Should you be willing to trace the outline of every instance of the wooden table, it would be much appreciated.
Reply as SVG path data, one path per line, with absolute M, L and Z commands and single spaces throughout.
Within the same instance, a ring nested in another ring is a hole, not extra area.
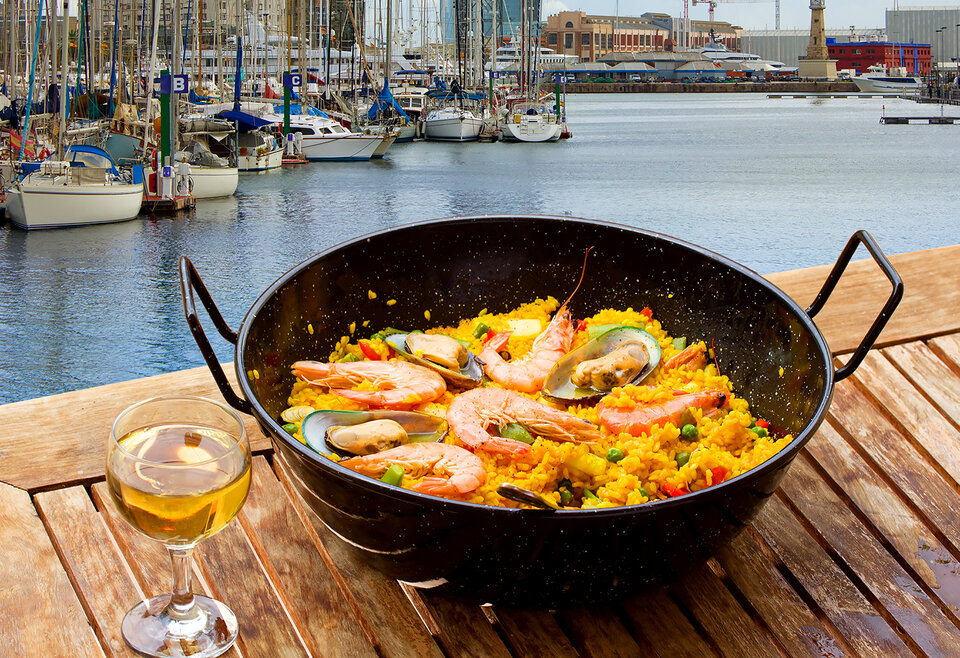
M 888 328 L 854 376 L 838 384 L 829 415 L 753 525 L 711 562 L 671 587 L 641 594 L 611 606 L 557 610 L 471 606 L 400 585 L 354 562 L 344 546 L 303 506 L 252 419 L 248 423 L 256 453 L 252 491 L 239 519 L 197 549 L 195 588 L 224 600 L 240 617 L 241 635 L 230 656 L 382 655 L 391 656 L 531 656 L 960 655 L 960 306 L 960 250 L 959 246 L 895 256 L 908 293 Z M 103 483 L 104 446 L 113 417 L 131 402 L 165 391 L 220 397 L 205 368 L 0 406 L 0 655 L 35 656 L 131 655 L 120 635 L 120 618 L 139 598 L 168 592 L 170 568 L 163 548 L 133 532 L 117 515 Z M 838 356 L 853 349 L 890 289 L 871 260 L 855 262 L 817 322 Z M 813 268 L 768 277 L 803 304 L 813 299 L 829 268 Z

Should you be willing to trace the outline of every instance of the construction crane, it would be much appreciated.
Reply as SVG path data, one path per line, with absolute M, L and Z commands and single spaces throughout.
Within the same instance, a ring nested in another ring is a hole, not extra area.
M 709 20 L 714 22 L 715 13 L 715 9 L 718 4 L 747 3 L 775 2 L 775 29 L 780 30 L 780 0 L 690 0 L 695 7 L 698 4 L 708 4 L 709 8 Z M 685 0 L 684 5 L 685 14 L 684 18 L 687 20 L 688 3 Z

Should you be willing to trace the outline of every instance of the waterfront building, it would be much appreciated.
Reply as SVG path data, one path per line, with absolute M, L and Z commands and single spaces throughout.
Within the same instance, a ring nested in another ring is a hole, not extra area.
M 932 60 L 947 69 L 957 65 L 958 56 L 960 56 L 960 26 L 960 6 L 946 7 L 937 7 L 919 6 L 917 7 L 904 7 L 886 10 L 886 30 L 891 41 L 903 43 L 921 43 L 930 44 Z
M 932 65 L 930 44 L 897 43 L 889 42 L 858 42 L 837 43 L 828 38 L 827 43 L 830 58 L 837 60 L 837 70 L 854 70 L 858 74 L 865 74 L 871 66 L 878 65 L 888 70 L 896 67 L 905 69 L 907 75 L 925 75 L 929 73 Z
M 740 39 L 741 51 L 755 53 L 763 59 L 781 61 L 788 67 L 797 67 L 801 56 L 806 55 L 810 35 L 809 30 L 744 30 Z M 880 28 L 862 29 L 851 30 L 847 29 L 826 29 L 825 34 L 826 39 L 838 42 L 871 41 L 886 41 L 886 31 Z
M 577 11 L 563 11 L 548 17 L 543 33 L 546 46 L 560 53 L 579 56 L 582 61 L 594 62 L 604 59 L 611 60 L 610 53 L 635 53 L 661 51 L 683 42 L 680 22 L 667 14 L 648 12 L 639 17 L 598 15 L 592 15 Z M 741 29 L 726 22 L 710 21 L 691 21 L 691 29 L 687 39 L 693 51 L 710 42 L 710 32 L 712 28 L 718 40 L 732 50 L 739 50 Z

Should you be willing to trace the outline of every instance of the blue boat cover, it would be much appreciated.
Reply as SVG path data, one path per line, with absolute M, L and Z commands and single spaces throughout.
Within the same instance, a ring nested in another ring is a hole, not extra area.
M 88 165 L 98 167 L 106 167 L 111 174 L 119 174 L 110 155 L 102 149 L 94 146 L 77 144 L 67 147 L 66 152 L 66 160 L 73 166 L 84 166 Z
M 290 104 L 290 111 L 291 115 L 300 115 L 317 116 L 325 118 L 329 118 L 329 115 L 322 111 L 311 106 L 305 106 L 298 104 Z M 273 109 L 275 113 L 283 115 L 284 110 L 284 104 L 275 104 Z
M 190 89 L 189 94 L 189 102 L 195 104 L 208 104 L 213 102 L 215 100 L 211 97 L 205 96 L 201 96 L 192 89 Z
M 427 92 L 428 97 L 441 100 L 449 100 L 466 99 L 478 101 L 482 101 L 486 100 L 486 96 L 474 93 L 464 92 L 455 93 L 451 91 L 432 89 Z
M 237 127 L 240 132 L 248 132 L 266 126 L 271 125 L 271 121 L 243 112 L 237 109 L 233 109 L 219 112 L 215 117 L 236 123 Z
M 399 115 L 404 119 L 404 122 L 409 122 L 410 118 L 404 111 L 390 92 L 389 83 L 385 83 L 383 87 L 372 104 L 367 114 L 367 120 L 373 120 L 376 118 L 389 107 L 394 108 Z

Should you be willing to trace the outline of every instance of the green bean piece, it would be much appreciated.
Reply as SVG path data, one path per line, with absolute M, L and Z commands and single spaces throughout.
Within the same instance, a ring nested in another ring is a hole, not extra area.
M 600 500 L 593 492 L 587 489 L 583 489 L 583 494 L 585 498 L 587 498 L 598 501 Z
M 468 348 L 472 346 L 472 342 L 453 337 L 450 337 L 464 347 Z
M 479 339 L 484 337 L 489 331 L 489 326 L 483 322 L 479 322 L 475 328 L 473 332 L 474 337 Z
M 384 336 L 388 336 L 396 334 L 406 333 L 396 328 L 388 327 L 381 330 L 383 331 L 377 332 Z M 414 331 L 409 333 L 415 333 Z
M 297 431 L 297 427 L 296 423 L 287 423 L 282 426 L 283 430 L 292 435 Z
M 574 497 L 572 492 L 566 488 L 562 488 L 559 492 L 561 504 L 565 506 L 570 504 L 573 500 Z
M 606 454 L 606 460 L 612 463 L 616 463 L 622 460 L 625 456 L 623 452 L 620 448 L 616 447 L 611 447 Z
M 338 360 L 339 363 L 346 363 L 357 362 L 361 360 L 357 355 L 351 353 Z
M 396 486 L 400 486 L 405 472 L 402 466 L 398 464 L 392 464 L 379 479 L 385 483 Z
M 682 467 L 688 463 L 690 458 L 690 453 L 686 452 L 678 452 L 675 459 L 677 464 L 678 468 Z
M 693 441 L 697 440 L 699 435 L 698 430 L 696 426 L 692 424 L 685 424 L 681 430 L 681 434 L 685 439 L 689 441 Z
M 639 489 L 640 494 L 645 497 L 649 499 L 649 495 L 647 491 L 644 486 L 643 488 L 642 485 Z
M 687 337 L 681 337 L 673 339 L 673 347 L 678 350 L 684 350 L 687 346 Z
M 499 436 L 503 438 L 507 438 L 523 442 L 527 444 L 533 444 L 534 438 L 528 430 L 520 424 L 514 423 L 506 423 L 498 427 Z
M 385 339 L 385 335 L 382 333 L 375 333 L 371 335 L 370 340 L 378 340 L 382 341 Z
M 758 427 L 754 427 L 750 429 L 759 437 L 762 438 L 767 437 L 769 433 L 766 428 Z

